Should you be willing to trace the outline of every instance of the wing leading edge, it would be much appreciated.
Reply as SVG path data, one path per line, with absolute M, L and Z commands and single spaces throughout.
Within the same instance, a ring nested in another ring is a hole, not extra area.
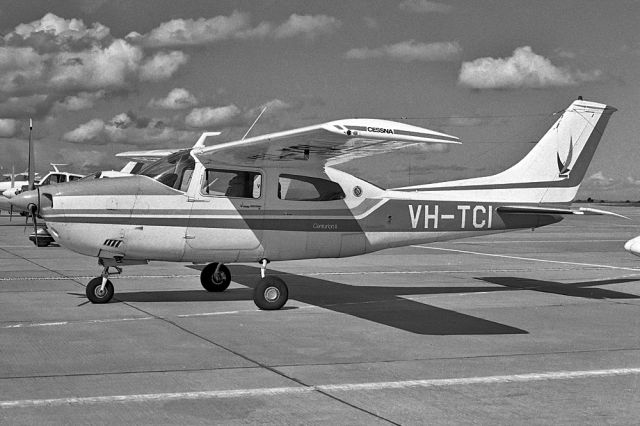
M 301 162 L 309 166 L 317 166 L 332 165 L 358 158 L 384 153 L 411 145 L 440 143 L 445 144 L 460 144 L 459 138 L 412 125 L 385 120 L 369 119 L 343 119 L 322 124 L 259 136 L 238 141 L 234 141 L 196 149 L 194 152 L 203 163 L 243 165 L 255 165 L 282 164 L 282 162 Z

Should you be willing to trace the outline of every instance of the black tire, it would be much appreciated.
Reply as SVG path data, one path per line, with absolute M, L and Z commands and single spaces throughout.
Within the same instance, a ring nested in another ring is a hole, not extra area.
M 38 238 L 37 243 L 37 247 L 47 247 L 50 245 L 50 241 L 44 238 Z
M 284 281 L 278 277 L 274 276 L 269 276 L 260 279 L 254 291 L 254 302 L 259 309 L 266 310 L 278 310 L 284 306 L 288 299 L 288 288 Z
M 202 285 L 208 292 L 222 292 L 226 290 L 230 284 L 231 280 L 231 274 L 229 270 L 225 265 L 221 265 L 217 274 L 215 273 L 218 263 L 210 263 L 201 271 L 200 280 Z
M 114 295 L 114 287 L 111 281 L 107 280 L 103 291 L 101 293 L 100 289 L 102 285 L 102 277 L 96 277 L 89 282 L 86 287 L 86 295 L 89 300 L 90 301 L 95 304 L 101 304 L 108 303 Z

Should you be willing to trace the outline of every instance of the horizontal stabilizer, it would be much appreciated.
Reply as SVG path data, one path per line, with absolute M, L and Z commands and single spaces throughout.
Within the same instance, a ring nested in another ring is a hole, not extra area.
M 560 207 L 549 207 L 527 206 L 501 206 L 497 208 L 497 213 L 518 214 L 529 214 L 552 215 L 607 215 L 614 216 L 626 219 L 630 219 L 628 217 L 615 213 L 603 210 L 586 207 L 581 207 L 577 209 L 573 209 Z

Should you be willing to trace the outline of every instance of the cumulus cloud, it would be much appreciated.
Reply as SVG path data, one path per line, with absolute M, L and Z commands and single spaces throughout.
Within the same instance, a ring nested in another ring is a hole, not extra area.
M 8 47 L 0 46 L 0 91 L 5 92 L 13 92 L 23 87 L 25 82 L 38 80 L 42 77 L 45 71 L 45 62 L 49 59 L 47 55 L 42 56 L 36 50 L 31 47 Z
M 276 28 L 273 35 L 277 38 L 289 38 L 301 35 L 311 39 L 324 34 L 330 34 L 341 26 L 341 22 L 336 18 L 325 15 L 302 15 L 292 14 L 287 21 Z
M 142 46 L 133 44 L 123 39 L 114 38 L 107 27 L 99 23 L 88 26 L 78 19 L 64 19 L 50 13 L 38 20 L 27 24 L 20 24 L 12 31 L 0 39 L 0 100 L 3 96 L 24 97 L 49 92 L 50 98 L 45 97 L 36 109 L 40 111 L 53 107 L 74 110 L 89 107 L 95 99 L 85 93 L 97 93 L 103 90 L 108 92 L 133 90 L 138 82 L 167 80 L 188 61 L 188 56 L 182 52 L 156 52 L 149 56 Z
M 4 36 L 5 41 L 12 44 L 28 44 L 37 46 L 40 50 L 47 49 L 51 49 L 55 46 L 85 46 L 90 45 L 110 37 L 110 29 L 99 23 L 93 23 L 91 27 L 87 27 L 82 20 L 76 19 L 66 19 L 59 17 L 52 13 L 48 13 L 38 20 L 24 24 L 20 24 L 11 32 Z
M 295 106 L 290 103 L 283 101 L 279 99 L 273 99 L 263 104 L 257 108 L 251 111 L 254 111 L 258 109 L 262 110 L 262 109 L 266 108 L 265 114 L 273 114 L 278 113 L 284 111 L 291 110 Z
M 572 86 L 601 78 L 602 72 L 598 70 L 587 72 L 575 71 L 554 65 L 550 60 L 533 52 L 532 47 L 525 46 L 516 49 L 511 57 L 505 58 L 496 58 L 486 57 L 463 63 L 460 71 L 459 84 L 476 89 L 504 89 L 527 88 L 542 88 L 558 86 Z
M 103 98 L 105 95 L 105 90 L 101 90 L 94 92 L 80 92 L 76 95 L 65 96 L 62 100 L 57 101 L 55 106 L 58 108 L 69 111 L 78 111 L 89 108 L 93 107 L 96 101 Z
M 178 110 L 192 107 L 198 104 L 197 98 L 184 88 L 175 88 L 170 91 L 166 97 L 158 99 L 154 98 L 149 101 L 148 107 L 153 108 L 161 109 Z
M 119 113 L 107 122 L 100 119 L 94 119 L 65 134 L 62 138 L 68 142 L 95 145 L 118 143 L 136 145 L 160 145 L 171 146 L 192 144 L 197 138 L 198 132 L 177 129 L 167 125 L 161 120 L 145 117 L 140 117 L 132 112 Z
M 175 19 L 161 24 L 144 35 L 134 32 L 125 37 L 129 40 L 150 47 L 183 46 L 209 44 L 214 42 L 236 38 L 246 38 L 263 36 L 272 29 L 266 24 L 261 24 L 256 27 L 251 28 L 249 15 L 235 10 L 230 16 L 218 16 L 207 19 L 203 18 L 195 19 Z
M 80 52 L 62 52 L 58 54 L 53 62 L 53 67 L 49 81 L 52 86 L 62 89 L 84 89 L 118 88 L 126 86 L 128 81 L 134 78 L 142 63 L 143 53 L 141 48 L 132 45 L 121 39 L 117 39 L 104 49 L 96 47 Z
M 81 125 L 77 128 L 71 131 L 64 134 L 63 137 L 64 140 L 69 142 L 80 143 L 91 141 L 96 139 L 101 133 L 104 129 L 105 125 L 104 121 L 100 119 L 94 119 L 90 121 Z
M 221 107 L 212 107 L 194 108 L 185 118 L 185 123 L 191 127 L 204 128 L 202 127 L 217 128 L 232 125 L 240 119 L 242 114 L 241 110 L 234 104 Z
M 325 15 L 301 15 L 293 14 L 283 23 L 278 25 L 268 22 L 262 22 L 254 26 L 251 22 L 250 15 L 235 10 L 230 16 L 219 15 L 211 18 L 187 19 L 175 19 L 162 23 L 157 27 L 145 34 L 133 32 L 124 37 L 131 43 L 148 47 L 168 47 L 206 45 L 226 40 L 243 39 L 286 38 L 302 36 L 312 39 L 320 35 L 327 34 L 340 27 L 341 23 L 338 19 Z
M 0 117 L 7 118 L 22 118 L 26 116 L 39 117 L 48 111 L 54 101 L 50 96 L 42 94 L 35 94 L 37 95 L 21 96 L 11 96 L 0 102 Z
M 98 170 L 104 170 L 106 164 L 119 164 L 122 160 L 116 160 L 113 155 L 102 150 L 84 150 L 64 148 L 59 151 L 59 152 L 65 163 L 72 164 L 74 170 L 79 170 L 85 173 L 89 173 Z
M 13 119 L 0 119 L 0 138 L 9 138 L 13 137 L 17 134 L 18 130 L 18 124 L 17 120 Z
M 410 40 L 394 44 L 371 49 L 369 48 L 354 48 L 345 53 L 345 57 L 349 59 L 365 59 L 380 58 L 403 61 L 403 62 L 422 61 L 444 61 L 455 60 L 460 54 L 462 49 L 458 42 L 445 42 L 421 43 L 414 40 Z
M 416 13 L 448 13 L 452 11 L 452 6 L 442 3 L 426 0 L 404 0 L 397 6 L 402 10 L 409 12 Z
M 188 61 L 188 55 L 180 51 L 173 51 L 168 53 L 160 52 L 144 63 L 140 68 L 139 74 L 142 81 L 154 81 L 154 82 L 168 79 L 183 65 Z

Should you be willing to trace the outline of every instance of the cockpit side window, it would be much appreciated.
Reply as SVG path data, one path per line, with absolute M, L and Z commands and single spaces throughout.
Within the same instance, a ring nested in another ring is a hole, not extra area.
M 183 150 L 168 156 L 153 163 L 141 170 L 139 174 L 150 177 L 163 184 L 181 191 L 185 191 L 188 187 L 195 165 L 195 161 L 191 156 L 189 150 Z
M 288 174 L 280 174 L 278 182 L 278 198 L 282 200 L 297 201 L 327 201 L 344 199 L 345 195 L 341 187 L 335 182 L 325 179 L 320 178 Z
M 205 195 L 222 196 L 240 198 L 251 198 L 256 199 L 261 197 L 261 189 L 262 177 L 260 173 L 251 171 L 230 170 L 218 169 L 206 169 L 201 192 Z

